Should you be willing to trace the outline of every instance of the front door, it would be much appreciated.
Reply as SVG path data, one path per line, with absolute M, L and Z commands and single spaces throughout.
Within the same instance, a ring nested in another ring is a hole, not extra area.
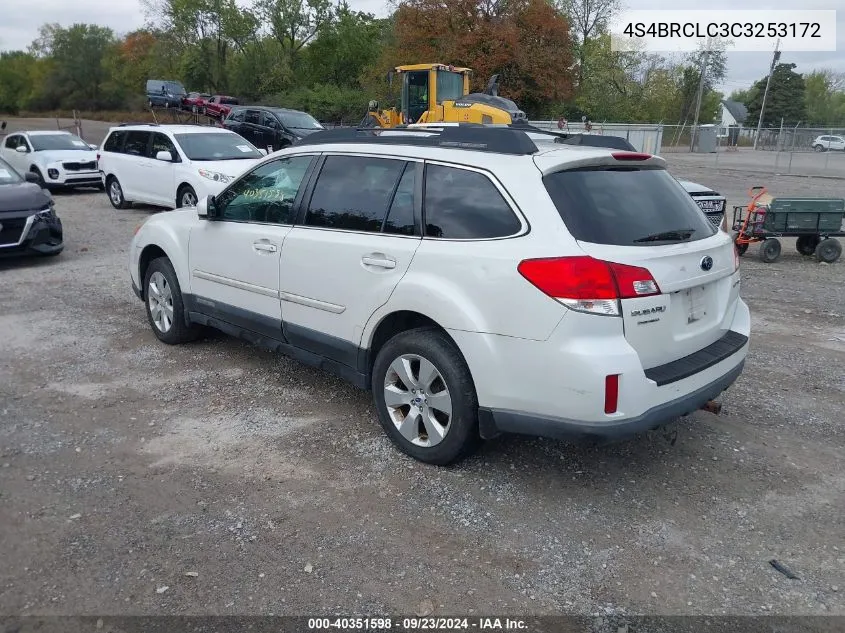
M 215 198 L 213 217 L 192 230 L 190 241 L 190 257 L 192 309 L 245 329 L 283 341 L 279 292 L 279 263 L 283 245 L 291 229 L 294 202 L 301 183 L 314 157 L 310 154 L 283 158 L 265 163 L 244 175 Z
M 363 156 L 329 155 L 325 160 L 309 201 L 303 201 L 304 218 L 289 234 L 284 245 L 281 262 L 281 286 L 282 312 L 287 340 L 295 345 L 355 368 L 358 363 L 358 352 L 364 326 L 375 311 L 385 303 L 408 268 L 421 240 L 417 219 L 419 202 L 415 194 L 419 162 Z

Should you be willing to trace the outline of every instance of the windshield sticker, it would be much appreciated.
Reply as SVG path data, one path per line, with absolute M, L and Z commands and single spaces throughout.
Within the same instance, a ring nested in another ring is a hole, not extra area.
M 246 153 L 250 153 L 253 151 L 251 147 L 247 145 L 240 145 L 236 146 L 241 152 Z

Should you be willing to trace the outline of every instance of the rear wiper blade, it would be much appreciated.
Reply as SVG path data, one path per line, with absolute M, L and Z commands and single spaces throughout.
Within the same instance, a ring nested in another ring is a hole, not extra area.
M 691 228 L 685 228 L 681 229 L 677 229 L 657 233 L 633 240 L 637 243 L 653 241 L 686 241 L 694 234 L 696 230 Z

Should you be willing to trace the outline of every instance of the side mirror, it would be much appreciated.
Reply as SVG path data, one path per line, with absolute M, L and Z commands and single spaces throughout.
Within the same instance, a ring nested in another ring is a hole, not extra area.
M 27 147 L 23 145 L 20 145 L 16 147 L 16 151 L 19 153 L 28 153 L 28 149 Z
M 213 219 L 216 215 L 215 196 L 206 196 L 197 202 L 196 209 L 198 217 L 205 219 Z
M 37 184 L 40 183 L 40 179 L 39 179 L 38 175 L 33 172 L 26 172 L 24 175 L 25 181 L 31 183 Z
M 173 162 L 173 156 L 171 152 L 161 150 L 163 151 L 158 151 L 156 155 L 156 159 L 160 161 Z

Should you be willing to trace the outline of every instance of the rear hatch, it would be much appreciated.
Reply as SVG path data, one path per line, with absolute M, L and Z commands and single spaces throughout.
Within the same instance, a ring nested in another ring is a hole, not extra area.
M 621 299 L 620 304 L 626 340 L 636 350 L 645 370 L 665 364 L 701 350 L 723 336 L 735 308 L 739 289 L 734 276 L 738 263 L 730 237 L 714 228 L 683 187 L 664 169 L 662 160 L 639 154 L 617 152 L 592 161 L 582 161 L 574 168 L 556 168 L 537 159 L 538 166 L 544 173 L 543 181 L 563 221 L 583 252 L 592 258 L 644 269 L 634 283 L 634 288 L 641 288 L 643 296 Z M 650 279 L 656 282 L 656 288 L 648 283 Z

